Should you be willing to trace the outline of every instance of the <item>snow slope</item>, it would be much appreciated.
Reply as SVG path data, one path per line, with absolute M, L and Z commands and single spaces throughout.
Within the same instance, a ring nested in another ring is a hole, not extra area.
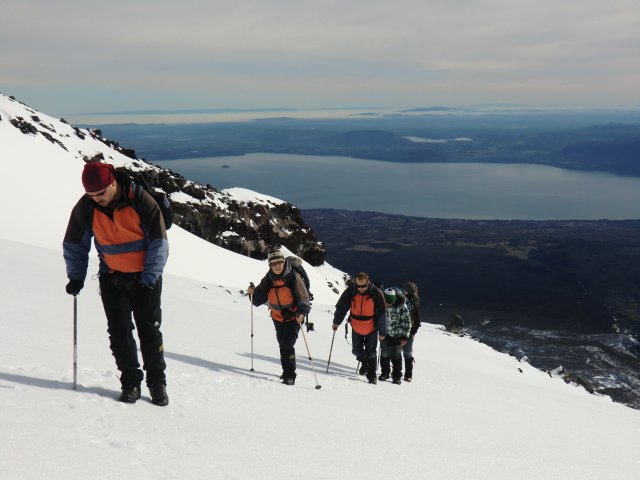
M 250 305 L 236 288 L 225 286 L 223 273 L 214 284 L 176 275 L 165 275 L 163 331 L 167 348 L 169 407 L 152 406 L 146 390 L 137 405 L 118 404 L 119 384 L 107 341 L 106 324 L 94 281 L 89 280 L 78 300 L 78 391 L 72 391 L 73 299 L 64 293 L 64 270 L 60 252 L 0 239 L 0 290 L 2 298 L 0 365 L 0 471 L 4 480 L 41 478 L 66 479 L 279 479 L 286 478 L 323 479 L 371 478 L 444 479 L 637 479 L 639 470 L 640 413 L 602 397 L 596 397 L 467 338 L 453 337 L 432 325 L 424 325 L 416 340 L 415 381 L 398 386 L 385 382 L 372 387 L 354 373 L 355 364 L 341 329 L 335 339 L 330 372 L 325 372 L 331 340 L 331 307 L 316 304 L 311 316 L 317 330 L 306 334 L 321 390 L 317 389 L 302 337 L 297 344 L 299 375 L 296 387 L 280 385 L 278 352 L 273 329 L 264 307 L 254 309 L 254 372 L 251 372 Z M 233 266 L 219 257 L 220 272 Z M 258 280 L 248 271 L 246 280 Z M 179 239 L 172 246 L 179 251 Z
M 587 393 L 472 340 L 448 335 L 440 327 L 425 324 L 416 338 L 415 382 L 398 386 L 385 382 L 372 387 L 355 374 L 355 364 L 342 328 L 335 337 L 330 370 L 325 372 L 332 336 L 330 327 L 336 295 L 325 283 L 338 280 L 342 274 L 328 265 L 309 271 L 316 300 L 311 316 L 317 330 L 306 334 L 316 371 L 312 370 L 302 337 L 297 344 L 299 378 L 294 388 L 279 384 L 280 368 L 274 330 L 265 307 L 253 309 L 254 328 L 253 361 L 255 372 L 251 372 L 250 304 L 240 290 L 266 273 L 266 262 L 248 259 L 205 242 L 174 226 L 170 231 L 170 258 L 164 281 L 163 317 L 170 405 L 163 408 L 151 405 L 147 391 L 135 406 L 118 403 L 119 383 L 107 341 L 106 324 L 94 278 L 89 277 L 78 301 L 78 391 L 72 390 L 73 330 L 73 300 L 63 292 L 66 280 L 60 245 L 70 209 L 82 192 L 79 179 L 83 160 L 56 152 L 57 145 L 6 127 L 6 111 L 0 111 L 0 163 L 5 174 L 0 199 L 3 206 L 0 236 L 0 479 L 281 479 L 527 479 L 640 479 L 640 412 Z M 91 274 L 98 270 L 92 253 Z

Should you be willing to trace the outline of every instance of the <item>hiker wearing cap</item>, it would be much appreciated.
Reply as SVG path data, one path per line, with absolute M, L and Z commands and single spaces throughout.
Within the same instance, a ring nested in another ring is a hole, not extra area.
M 411 319 L 411 328 L 409 337 L 406 343 L 402 348 L 402 352 L 405 365 L 404 380 L 408 382 L 412 381 L 413 368 L 415 361 L 413 354 L 413 345 L 415 336 L 421 325 L 421 313 L 420 298 L 418 294 L 418 288 L 414 282 L 406 282 L 403 287 L 404 292 L 406 299 L 406 303 L 410 313 Z
M 381 343 L 381 356 L 380 360 L 381 368 L 381 374 L 378 378 L 382 381 L 387 380 L 391 373 L 392 383 L 397 384 L 401 384 L 402 372 L 402 347 L 406 344 L 410 334 L 411 326 L 411 319 L 408 307 L 406 305 L 406 300 L 401 290 L 392 287 L 384 290 L 384 297 L 387 310 L 387 335 Z
M 163 336 L 160 330 L 162 275 L 168 256 L 168 241 L 162 214 L 155 200 L 146 192 L 134 195 L 134 185 L 126 174 L 117 172 L 111 164 L 98 162 L 86 163 L 82 173 L 82 181 L 86 194 L 81 197 L 72 210 L 63 242 L 63 254 L 69 281 L 65 290 L 71 295 L 77 296 L 84 286 L 92 237 L 99 257 L 99 276 L 100 294 L 107 319 L 110 347 L 119 371 L 122 392 L 119 401 L 134 404 L 141 395 L 140 386 L 146 370 L 146 382 L 154 404 L 163 406 L 168 404 L 166 384 Z M 142 370 L 138 360 L 133 320 L 137 329 L 143 363 Z
M 376 359 L 378 338 L 381 342 L 387 333 L 387 320 L 382 292 L 370 281 L 367 273 L 361 272 L 356 275 L 355 280 L 342 294 L 336 304 L 332 328 L 335 332 L 344 319 L 346 314 L 350 313 L 349 317 L 352 327 L 352 352 L 361 365 L 359 373 L 366 376 L 369 383 L 376 384 L 376 375 L 377 363 Z
M 281 366 L 283 371 L 281 377 L 283 384 L 290 385 L 295 385 L 296 373 L 295 344 L 300 330 L 300 325 L 310 312 L 311 306 L 307 289 L 301 275 L 293 269 L 280 250 L 274 250 L 268 254 L 269 271 L 255 288 L 252 284 L 246 289 L 254 306 L 258 306 L 267 303 L 269 307 L 271 317 L 274 325 L 279 346 Z

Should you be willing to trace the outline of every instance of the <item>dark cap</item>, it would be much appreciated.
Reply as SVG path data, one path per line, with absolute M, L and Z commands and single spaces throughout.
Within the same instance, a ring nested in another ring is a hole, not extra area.
M 115 178 L 114 175 L 114 167 L 110 164 L 99 162 L 93 162 L 85 164 L 82 175 L 82 182 L 86 192 L 96 192 L 105 189 L 107 186 L 111 185 Z

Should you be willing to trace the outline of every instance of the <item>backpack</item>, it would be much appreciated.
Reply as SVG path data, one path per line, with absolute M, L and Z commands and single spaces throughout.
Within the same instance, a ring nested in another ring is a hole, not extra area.
M 309 294 L 310 301 L 314 300 L 313 299 L 313 295 L 310 291 L 310 281 L 308 276 L 302 264 L 302 260 L 297 257 L 293 256 L 288 256 L 286 260 L 294 271 L 298 273 L 302 278 L 304 282 L 306 288 Z
M 136 198 L 136 199 L 140 200 L 143 194 L 143 190 L 150 194 L 154 199 L 158 205 L 162 214 L 164 221 L 166 230 L 170 229 L 173 223 L 173 213 L 171 204 L 169 198 L 164 192 L 156 190 L 150 186 L 144 174 L 138 173 L 135 177 L 131 177 Z
M 421 301 L 419 295 L 419 290 L 416 284 L 412 282 L 406 282 L 403 288 L 406 297 L 408 302 L 412 304 L 412 306 L 418 310 L 421 310 Z

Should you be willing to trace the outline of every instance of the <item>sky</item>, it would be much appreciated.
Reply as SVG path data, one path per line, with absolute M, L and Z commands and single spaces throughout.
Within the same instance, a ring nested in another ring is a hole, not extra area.
M 85 286 L 77 300 L 77 388 L 73 390 L 73 301 L 64 291 L 66 279 L 60 244 L 71 208 L 81 194 L 79 176 L 83 163 L 77 152 L 102 153 L 117 163 L 134 161 L 89 138 L 79 139 L 69 125 L 0 96 L 0 161 L 6 178 L 23 179 L 28 164 L 28 195 L 23 181 L 8 182 L 0 191 L 0 204 L 20 206 L 20 215 L 3 214 L 0 237 L 0 471 L 4 480 L 45 477 L 55 479 L 250 479 L 366 479 L 513 480 L 559 479 L 570 480 L 633 479 L 640 468 L 640 412 L 578 387 L 471 339 L 448 334 L 440 325 L 424 323 L 414 341 L 415 368 L 412 383 L 370 385 L 355 373 L 356 364 L 342 330 L 334 338 L 330 327 L 338 294 L 327 285 L 343 275 L 329 265 L 307 267 L 315 297 L 310 317 L 316 327 L 296 343 L 298 374 L 295 387 L 283 386 L 278 379 L 281 370 L 274 329 L 265 306 L 252 308 L 242 290 L 267 272 L 267 262 L 244 257 L 201 240 L 175 225 L 168 231 L 170 254 L 163 280 L 163 331 L 170 403 L 165 408 L 152 405 L 146 387 L 136 405 L 120 404 L 118 373 L 108 347 L 106 323 L 94 275 L 99 265 L 93 251 Z M 64 143 L 68 151 L 40 135 L 24 135 L 6 120 L 37 115 L 53 138 Z M 243 189 L 231 192 L 246 201 L 264 197 Z
M 637 107 L 640 103 L 640 4 L 637 0 L 514 0 L 400 0 L 393 2 L 382 0 L 237 0 L 233 2 L 200 0 L 152 0 L 97 2 L 28 0 L 3 0 L 0 25 L 0 90 L 52 115 L 98 112 L 180 109 L 250 108 L 307 108 L 374 107 L 403 108 L 442 105 L 452 106 L 493 103 Z

